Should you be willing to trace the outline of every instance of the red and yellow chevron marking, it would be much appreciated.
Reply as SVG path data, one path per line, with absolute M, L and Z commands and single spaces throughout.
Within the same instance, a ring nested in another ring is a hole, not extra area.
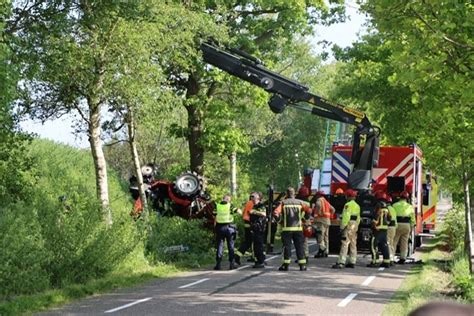
M 427 224 L 431 224 L 435 225 L 436 219 L 436 205 L 434 205 L 429 208 L 430 209 L 424 210 L 423 211 L 423 223 Z

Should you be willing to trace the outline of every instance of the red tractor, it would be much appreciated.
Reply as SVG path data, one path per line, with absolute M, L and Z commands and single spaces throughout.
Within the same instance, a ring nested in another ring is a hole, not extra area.
M 213 221 L 213 214 L 214 204 L 211 200 L 209 195 L 205 190 L 206 181 L 203 177 L 194 172 L 187 171 L 178 176 L 174 182 L 168 180 L 158 179 L 156 166 L 153 164 L 147 164 L 141 168 L 147 199 L 150 207 L 162 216 L 179 216 L 186 219 L 205 217 Z M 129 189 L 132 196 L 135 201 L 135 205 L 131 215 L 138 218 L 143 210 L 142 204 L 139 195 L 137 179 L 134 176 L 130 178 L 130 185 Z

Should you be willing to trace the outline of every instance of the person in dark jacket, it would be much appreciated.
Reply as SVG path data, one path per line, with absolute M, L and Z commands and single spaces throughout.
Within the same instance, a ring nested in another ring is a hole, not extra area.
M 267 221 L 265 205 L 261 201 L 261 194 L 254 192 L 251 196 L 252 200 L 254 203 L 252 208 L 249 213 L 250 217 L 250 225 L 253 238 L 253 246 L 254 250 L 255 262 L 253 268 L 264 268 L 265 255 L 264 252 L 264 246 L 265 230 Z
M 283 271 L 288 271 L 291 259 L 291 245 L 294 244 L 296 252 L 298 263 L 300 267 L 300 271 L 307 271 L 306 263 L 307 263 L 304 252 L 304 239 L 302 221 L 303 216 L 306 220 L 310 220 L 311 209 L 307 203 L 295 198 L 295 189 L 292 187 L 287 187 L 287 197 L 275 211 L 274 216 L 281 216 L 280 223 L 282 227 L 281 237 L 283 242 L 283 263 L 278 270 Z

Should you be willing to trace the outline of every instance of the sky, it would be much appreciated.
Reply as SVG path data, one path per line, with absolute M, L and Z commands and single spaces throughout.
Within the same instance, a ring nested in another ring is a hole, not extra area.
M 365 29 L 363 25 L 365 21 L 365 16 L 359 13 L 355 1 L 346 1 L 346 11 L 348 18 L 346 22 L 327 27 L 323 26 L 319 26 L 316 31 L 316 35 L 314 39 L 315 52 L 319 53 L 324 50 L 316 43 L 324 40 L 342 47 L 350 46 L 352 42 L 356 41 L 359 33 L 364 33 Z M 89 148 L 89 143 L 85 134 L 75 134 L 72 126 L 74 125 L 71 117 L 62 117 L 62 118 L 45 122 L 44 124 L 30 120 L 24 121 L 20 125 L 23 130 L 39 135 L 39 137 L 49 139 L 59 143 L 66 144 L 78 148 Z

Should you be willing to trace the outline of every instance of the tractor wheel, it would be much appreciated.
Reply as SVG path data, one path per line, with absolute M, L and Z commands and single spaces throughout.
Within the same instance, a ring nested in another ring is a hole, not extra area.
M 188 171 L 184 173 L 177 177 L 175 184 L 175 188 L 178 193 L 183 196 L 192 198 L 204 192 L 205 188 L 205 182 L 203 177 L 194 172 Z

